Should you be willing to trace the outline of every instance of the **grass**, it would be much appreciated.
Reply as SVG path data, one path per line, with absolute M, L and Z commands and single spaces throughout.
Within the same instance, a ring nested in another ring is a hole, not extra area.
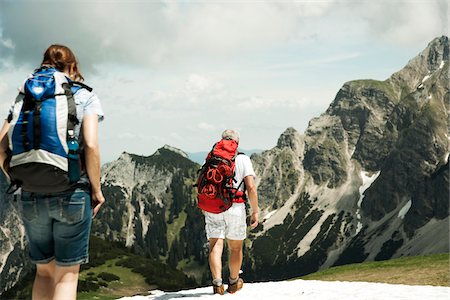
M 300 278 L 310 280 L 338 281 L 354 281 L 375 282 L 395 284 L 421 285 L 444 286 L 450 286 L 449 253 L 422 256 L 406 257 L 384 261 L 361 263 L 329 268 Z
M 185 224 L 187 216 L 186 212 L 183 210 L 176 219 L 174 219 L 172 223 L 167 225 L 167 235 L 168 245 L 169 249 L 171 245 L 173 241 L 178 234 L 181 230 L 181 229 Z
M 370 79 L 365 79 L 361 80 L 356 80 L 350 81 L 351 86 L 354 87 L 374 88 L 382 91 L 388 96 L 390 100 L 396 102 L 397 97 L 395 92 L 393 88 L 388 80 L 382 81 Z
M 146 283 L 144 277 L 138 273 L 134 273 L 131 269 L 119 266 L 116 266 L 116 262 L 120 259 L 107 260 L 105 264 L 85 270 L 80 273 L 80 280 L 85 280 L 89 277 L 96 277 L 103 272 L 112 273 L 120 277 L 120 280 L 117 280 L 109 282 L 107 287 L 100 287 L 100 289 L 94 292 L 79 292 L 77 298 L 78 299 L 101 299 L 99 300 L 108 299 L 116 299 L 119 297 L 148 294 L 148 291 L 154 287 Z
M 193 277 L 195 278 L 197 282 L 201 282 L 202 276 L 205 269 L 209 267 L 200 265 L 197 261 L 195 261 L 193 256 L 192 255 L 189 259 L 185 259 L 181 260 L 178 264 L 177 269 L 181 270 L 189 276 Z

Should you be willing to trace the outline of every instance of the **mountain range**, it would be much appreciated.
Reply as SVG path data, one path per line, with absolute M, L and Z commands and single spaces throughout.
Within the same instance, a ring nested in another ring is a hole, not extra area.
M 449 248 L 449 45 L 448 37 L 443 36 L 434 40 L 402 69 L 383 81 L 369 80 L 355 80 L 344 84 L 326 111 L 310 121 L 303 134 L 291 127 L 282 132 L 275 148 L 251 155 L 257 177 L 256 181 L 263 221 L 254 231 L 250 231 L 244 249 L 243 277 L 247 280 L 271 280 L 295 277 L 332 266 L 358 262 L 389 259 L 395 257 L 447 252 Z M 102 166 L 102 186 L 107 202 L 94 220 L 92 233 L 104 239 L 121 243 L 140 255 L 161 260 L 195 278 L 199 284 L 208 282 L 210 277 L 207 261 L 208 245 L 205 235 L 203 216 L 196 206 L 195 181 L 200 165 L 190 160 L 185 152 L 166 145 L 147 158 L 125 152 L 116 160 Z M 26 242 L 13 200 L 9 198 L 0 200 L 0 292 L 8 289 L 32 269 L 25 256 Z
M 204 151 L 202 152 L 186 152 L 187 155 L 190 160 L 199 164 L 203 164 L 207 155 L 210 152 Z M 244 149 L 240 149 L 239 147 L 238 152 L 239 152 L 243 153 L 249 156 L 263 152 L 263 150 L 259 149 L 249 149 L 251 150 Z

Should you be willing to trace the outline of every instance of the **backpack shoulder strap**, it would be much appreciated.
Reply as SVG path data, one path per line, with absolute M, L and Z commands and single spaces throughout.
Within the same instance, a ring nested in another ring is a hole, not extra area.
M 89 91 L 89 92 L 93 92 L 91 91 L 94 89 L 89 86 L 81 82 L 77 81 L 70 81 L 70 83 L 69 83 L 71 87 L 77 86 L 81 88 L 83 88 Z
M 82 88 L 86 88 L 88 91 L 92 91 L 92 88 L 82 83 L 73 81 L 68 78 L 67 77 L 67 82 L 62 85 L 63 89 L 64 89 L 67 100 L 68 111 L 67 130 L 67 138 L 73 138 L 74 129 L 76 125 L 80 123 L 80 120 L 78 120 L 76 106 L 74 98 L 74 93 L 76 93 L 72 89 L 72 87 L 77 86 L 81 86 L 82 84 Z
M 235 160 L 237 156 L 243 154 L 241 155 L 245 155 L 245 153 L 243 152 L 238 152 L 238 150 L 232 159 L 232 161 L 236 161 Z
M 243 184 L 243 191 L 245 195 L 246 189 L 246 187 L 244 179 L 243 178 L 236 189 L 238 191 Z M 243 152 L 239 152 L 239 150 L 236 154 L 235 158 L 234 159 L 239 155 L 247 155 Z M 234 178 L 233 179 L 234 181 Z

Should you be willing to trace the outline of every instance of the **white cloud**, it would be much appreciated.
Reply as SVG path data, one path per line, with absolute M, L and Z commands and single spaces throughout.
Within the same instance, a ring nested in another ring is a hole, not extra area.
M 138 135 L 137 135 L 133 133 L 128 132 L 125 132 L 117 134 L 116 138 L 121 139 L 134 139 L 138 138 Z
M 10 107 L 17 95 L 19 86 L 23 83 L 26 77 L 30 72 L 30 70 L 23 66 L 19 67 L 15 67 L 11 60 L 9 59 L 0 58 L 0 119 L 2 119 L 7 113 Z
M 420 44 L 424 46 L 433 38 L 444 34 L 448 34 L 448 0 L 437 0 L 435 1 L 375 1 L 371 2 L 367 1 L 355 4 L 360 16 L 367 24 L 368 33 L 372 35 L 375 40 L 381 40 L 393 44 L 408 46 Z
M 306 60 L 298 62 L 292 62 L 280 64 L 276 64 L 268 67 L 269 70 L 283 70 L 296 69 L 301 68 L 307 66 L 314 66 L 331 64 L 351 60 L 360 57 L 362 54 L 358 52 L 352 53 L 343 53 L 325 57 L 321 57 L 314 59 Z
M 1 43 L 3 46 L 4 47 L 10 49 L 14 49 L 15 47 L 15 46 L 12 40 L 8 38 L 9 39 L 1 39 Z
M 294 7 L 298 10 L 298 14 L 301 16 L 310 17 L 318 17 L 323 15 L 329 12 L 338 1 L 334 0 L 328 0 L 326 1 L 293 1 L 293 3 Z
M 197 125 L 197 126 L 199 129 L 207 131 L 211 131 L 216 130 L 216 127 L 213 125 L 209 124 L 205 122 L 202 122 Z
M 235 109 L 249 109 L 258 110 L 291 108 L 299 108 L 303 107 L 307 99 L 296 97 L 291 97 L 261 96 L 245 94 L 240 93 L 237 88 L 225 84 L 207 75 L 193 74 L 189 74 L 182 85 L 183 79 L 177 79 L 178 85 L 172 85 L 169 90 L 152 90 L 148 99 L 143 97 L 138 100 L 127 100 L 126 102 L 130 104 L 129 109 L 135 108 L 137 110 L 147 107 L 158 110 L 186 111 L 211 112 L 233 111 Z M 146 102 L 146 105 L 134 103 L 139 102 Z M 117 109 L 122 110 L 122 106 L 118 104 Z M 135 85 L 140 86 L 144 84 L 136 82 Z M 106 84 L 110 87 L 118 84 Z
M 277 98 L 257 96 L 245 97 L 247 98 L 236 99 L 234 104 L 238 109 L 242 109 L 250 111 L 267 110 L 283 110 L 285 109 L 301 111 L 308 103 L 308 99 L 298 97 L 284 98 Z
M 357 38 L 364 35 L 375 43 L 380 39 L 392 43 L 421 45 L 434 37 L 448 32 L 448 2 L 444 0 L 430 1 L 307 1 L 277 2 L 253 1 L 249 2 L 219 1 L 186 3 L 173 1 L 157 2 L 116 2 L 93 1 L 69 2 L 62 7 L 49 2 L 42 3 L 23 1 L 2 2 L 2 9 L 0 13 L 2 35 L 0 43 L 3 48 L 12 50 L 16 61 L 38 62 L 41 54 L 49 44 L 57 42 L 67 44 L 75 50 L 85 67 L 92 69 L 95 64 L 112 62 L 154 67 L 188 61 L 222 61 L 234 56 L 257 54 L 262 50 L 275 49 L 281 45 L 297 40 L 303 42 L 309 39 L 325 41 L 339 41 L 345 38 Z M 62 30 L 55 23 L 65 24 L 68 9 L 73 20 L 83 20 Z M 52 20 L 52 22 L 35 22 L 35 11 L 39 11 L 41 20 Z
M 195 93 L 200 93 L 206 90 L 212 86 L 211 81 L 205 77 L 202 76 L 197 74 L 190 74 L 186 82 L 186 89 L 187 91 L 191 91 Z
M 8 86 L 5 82 L 1 81 L 0 84 L 0 96 L 4 96 L 2 95 L 6 94 L 7 90 L 8 90 Z
M 180 141 L 185 139 L 177 132 L 171 132 L 169 135 L 169 136 L 172 141 Z
M 222 59 L 233 55 L 253 52 L 265 47 L 279 44 L 291 36 L 299 23 L 296 13 L 292 11 L 290 5 L 265 2 L 198 2 L 194 3 L 160 2 L 69 2 L 64 7 L 46 3 L 15 1 L 2 4 L 1 18 L 4 39 L 10 39 L 16 46 L 15 57 L 20 60 L 24 59 L 29 60 L 42 52 L 51 43 L 64 43 L 75 50 L 81 61 L 88 62 L 90 67 L 97 63 L 106 62 L 127 63 L 151 66 L 174 63 L 194 57 L 201 60 Z M 53 24 L 65 23 L 66 11 L 70 11 L 72 19 L 81 21 L 72 26 L 68 26 L 63 30 Z M 34 11 L 39 11 L 41 20 L 52 20 L 52 22 L 35 22 Z
M 101 125 L 103 148 L 109 159 L 124 150 L 139 153 L 152 154 L 160 145 L 171 144 L 184 150 L 195 151 L 209 147 L 211 142 L 205 136 L 217 137 L 221 130 L 228 127 L 240 128 L 250 148 L 265 147 L 276 142 L 277 137 L 288 125 L 303 130 L 308 120 L 324 111 L 344 81 L 358 78 L 348 70 L 357 70 L 360 77 L 377 68 L 394 69 L 397 65 L 383 65 L 384 58 L 371 56 L 372 65 L 360 59 L 377 46 L 387 48 L 408 45 L 408 49 L 421 49 L 433 38 L 448 31 L 448 10 L 446 1 L 290 1 L 199 1 L 193 2 L 163 1 L 89 1 L 67 2 L 64 7 L 50 2 L 22 1 L 1 1 L 0 21 L 0 95 L 5 112 L 15 96 L 17 87 L 31 70 L 41 62 L 43 50 L 53 43 L 66 44 L 74 50 L 80 62 L 81 70 L 102 101 L 106 116 L 105 122 Z M 63 29 L 53 24 L 67 24 L 66 10 L 71 12 L 71 19 L 78 20 Z M 38 10 L 42 21 L 36 22 L 34 16 Z M 411 58 L 409 53 L 399 65 Z M 399 57 L 388 57 L 392 62 Z

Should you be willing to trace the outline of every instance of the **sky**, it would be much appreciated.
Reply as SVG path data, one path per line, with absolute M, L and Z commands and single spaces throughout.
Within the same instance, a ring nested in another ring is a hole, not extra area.
M 385 80 L 425 48 L 432 39 L 449 33 L 448 0 L 421 0 L 397 1 L 393 0 L 261 1 L 124 1 L 40 1 L 0 0 L 0 110 L 6 114 L 23 81 L 41 62 L 44 51 L 50 44 L 62 44 L 71 48 L 77 57 L 86 84 L 92 86 L 102 102 L 105 118 L 100 127 L 100 144 L 103 163 L 116 159 L 123 151 L 141 155 L 150 155 L 166 144 L 191 152 L 208 151 L 224 129 L 233 128 L 240 132 L 242 149 L 269 149 L 275 146 L 278 138 L 286 128 L 293 127 L 301 133 L 307 128 L 309 120 L 325 111 L 345 82 L 358 79 Z

